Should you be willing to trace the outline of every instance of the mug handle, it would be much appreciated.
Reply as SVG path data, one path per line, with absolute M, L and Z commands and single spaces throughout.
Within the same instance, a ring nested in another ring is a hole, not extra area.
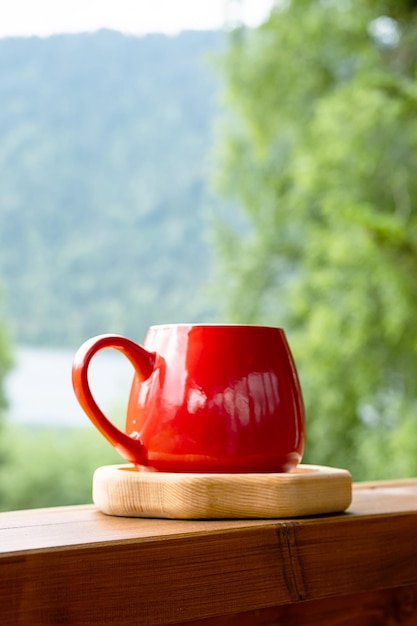
M 147 379 L 154 370 L 156 353 L 149 352 L 143 347 L 127 338 L 120 335 L 105 334 L 94 337 L 86 341 L 78 350 L 74 358 L 72 369 L 72 382 L 75 394 L 81 406 L 94 425 L 125 459 L 136 465 L 148 465 L 147 451 L 138 434 L 134 433 L 128 435 L 115 426 L 104 414 L 98 406 L 91 392 L 88 380 L 88 370 L 92 357 L 99 351 L 105 348 L 113 348 L 124 354 L 131 362 L 136 372 L 142 380 Z

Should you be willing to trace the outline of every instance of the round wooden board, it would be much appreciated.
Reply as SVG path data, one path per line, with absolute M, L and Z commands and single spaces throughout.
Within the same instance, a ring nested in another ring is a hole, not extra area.
M 198 474 L 139 471 L 132 465 L 113 465 L 97 468 L 93 478 L 93 501 L 104 514 L 120 516 L 181 519 L 284 518 L 341 512 L 350 505 L 352 497 L 352 479 L 348 470 L 314 465 L 301 465 L 292 473 L 260 474 Z

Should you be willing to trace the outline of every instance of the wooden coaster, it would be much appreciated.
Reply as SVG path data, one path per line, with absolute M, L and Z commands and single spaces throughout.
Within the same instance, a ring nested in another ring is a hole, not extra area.
M 291 473 L 259 474 L 193 474 L 138 471 L 133 465 L 112 465 L 98 468 L 93 476 L 93 500 L 99 510 L 109 515 L 136 517 L 182 519 L 283 518 L 342 512 L 350 505 L 352 496 L 352 479 L 348 470 L 312 465 L 301 465 Z

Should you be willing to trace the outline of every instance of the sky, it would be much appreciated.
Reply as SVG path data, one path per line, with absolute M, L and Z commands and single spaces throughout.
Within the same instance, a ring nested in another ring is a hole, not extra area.
M 61 33 L 74 33 L 99 30 L 101 28 L 107 28 L 135 35 L 140 35 L 155 32 L 175 34 L 183 30 L 204 30 L 221 29 L 224 25 L 228 26 L 243 22 L 251 26 L 256 26 L 266 18 L 274 0 L 0 0 L 0 37 L 30 36 L 35 35 L 43 37 Z

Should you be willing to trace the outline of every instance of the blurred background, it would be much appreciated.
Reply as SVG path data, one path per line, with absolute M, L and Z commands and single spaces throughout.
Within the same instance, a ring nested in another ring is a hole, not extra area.
M 308 440 L 304 461 L 348 468 L 356 480 L 416 476 L 417 464 L 417 0 L 282 0 L 154 1 L 65 2 L 19 0 L 3 12 L 0 28 L 0 404 L 0 510 L 91 502 L 91 477 L 95 467 L 122 460 L 89 422 L 76 403 L 71 386 L 71 363 L 76 350 L 87 338 L 104 332 L 122 333 L 141 343 L 149 325 L 156 323 L 218 321 L 271 324 L 285 328 L 298 368 L 306 406 Z M 114 351 L 106 351 L 92 361 L 92 385 L 100 405 L 121 426 L 132 375 L 130 364 Z

